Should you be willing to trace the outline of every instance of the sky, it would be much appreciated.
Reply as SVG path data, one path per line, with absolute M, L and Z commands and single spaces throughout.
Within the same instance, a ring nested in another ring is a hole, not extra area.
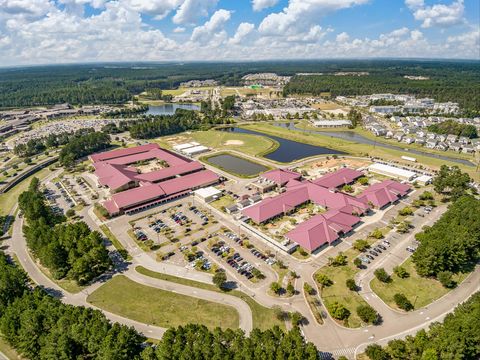
M 0 66 L 10 66 L 39 64 L 126 61 L 231 61 L 285 59 L 365 58 L 435 58 L 480 59 L 480 0 L 474 0 L 0 0 Z

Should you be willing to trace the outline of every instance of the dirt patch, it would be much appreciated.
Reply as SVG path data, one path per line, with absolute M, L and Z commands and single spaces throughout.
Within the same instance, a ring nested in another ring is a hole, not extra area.
M 244 145 L 244 142 L 241 140 L 227 140 L 224 144 L 225 146 L 229 146 L 233 145 L 238 146 Z

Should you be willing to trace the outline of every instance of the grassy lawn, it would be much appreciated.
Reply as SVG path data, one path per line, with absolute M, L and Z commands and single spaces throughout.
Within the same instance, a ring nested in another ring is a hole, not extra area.
M 335 302 L 335 301 L 345 306 L 350 311 L 351 315 L 347 320 L 343 322 L 343 325 L 348 327 L 355 328 L 360 327 L 362 323 L 356 312 L 357 306 L 367 304 L 357 292 L 349 290 L 346 285 L 346 280 L 350 278 L 354 278 L 356 273 L 359 271 L 352 262 L 355 257 L 358 256 L 359 252 L 353 249 L 349 249 L 343 254 L 347 256 L 347 265 L 341 266 L 333 266 L 329 265 L 322 268 L 314 274 L 325 274 L 333 283 L 333 284 L 320 290 L 321 297 L 326 307 Z M 320 289 L 321 285 L 317 284 Z
M 414 305 L 415 309 L 417 309 L 425 306 L 436 300 L 450 291 L 450 290 L 443 287 L 440 282 L 432 278 L 428 278 L 422 277 L 417 274 L 412 260 L 409 257 L 402 265 L 410 275 L 408 278 L 402 279 L 393 274 L 391 283 L 383 283 L 375 278 L 371 281 L 370 285 L 373 291 L 388 305 L 393 308 L 398 308 L 393 300 L 393 296 L 397 293 L 403 293 Z M 462 282 L 468 274 L 454 274 L 454 280 L 458 283 Z
M 388 160 L 393 160 L 400 161 L 405 152 L 399 150 L 389 149 L 382 147 L 358 143 L 337 138 L 330 137 L 326 135 L 310 133 L 304 133 L 300 131 L 290 130 L 265 123 L 246 125 L 242 127 L 252 130 L 261 132 L 272 135 L 281 137 L 295 141 L 313 145 L 322 146 L 345 152 L 350 155 L 357 156 L 372 156 L 382 158 Z M 441 165 L 445 164 L 450 166 L 455 165 L 459 166 L 462 170 L 466 172 L 476 180 L 480 180 L 480 174 L 475 172 L 475 167 L 466 166 L 461 164 L 430 157 L 415 154 L 418 163 L 424 164 L 434 169 L 439 169 Z M 441 153 L 444 155 L 451 155 L 447 153 Z M 399 144 L 403 147 L 407 144 Z
M 235 203 L 235 199 L 230 195 L 225 195 L 220 198 L 210 203 L 213 207 L 221 211 L 222 211 L 222 208 L 225 207 L 229 206 Z
M 8 359 L 13 360 L 18 360 L 22 359 L 12 347 L 0 336 L 0 352 L 4 354 Z
M 100 225 L 100 228 L 108 239 L 112 242 L 113 245 L 118 251 L 123 250 L 127 251 L 126 250 L 125 248 L 117 238 L 110 230 L 107 225 Z M 130 260 L 133 258 L 129 255 L 126 256 L 125 260 Z
M 285 330 L 285 326 L 284 322 L 277 319 L 272 309 L 265 307 L 259 304 L 249 296 L 242 292 L 237 290 L 226 292 L 230 295 L 238 297 L 245 301 L 250 307 L 252 311 L 253 321 L 253 327 L 262 330 L 266 330 L 271 328 L 276 325 Z M 152 271 L 141 266 L 137 266 L 135 270 L 141 274 L 159 279 L 208 290 L 224 293 L 214 285 L 169 275 Z
M 208 147 L 223 150 L 235 150 L 253 156 L 261 156 L 273 151 L 278 147 L 278 143 L 271 139 L 265 137 L 249 134 L 235 133 L 224 131 L 209 130 L 207 131 L 198 131 L 191 134 L 192 139 Z
M 37 176 L 40 180 L 44 178 L 51 173 L 48 167 L 41 170 L 29 177 L 25 179 L 10 190 L 4 194 L 0 194 L 0 215 L 8 215 L 14 206 L 17 201 L 19 195 L 27 189 L 29 185 L 32 178 Z
M 119 315 L 141 322 L 163 327 L 175 327 L 192 323 L 203 324 L 212 330 L 216 327 L 227 328 L 239 328 L 239 316 L 236 310 L 231 307 L 196 298 L 175 293 L 139 284 L 119 274 L 88 296 L 87 301 L 98 307 Z

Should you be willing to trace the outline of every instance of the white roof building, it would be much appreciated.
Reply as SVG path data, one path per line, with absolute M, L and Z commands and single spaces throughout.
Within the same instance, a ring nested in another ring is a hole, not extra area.
M 209 148 L 205 146 L 201 145 L 197 145 L 199 146 L 195 146 L 187 148 L 181 151 L 186 155 L 191 156 L 203 153 L 209 151 Z
M 219 190 L 212 186 L 204 188 L 202 188 L 194 191 L 194 194 L 205 202 L 209 202 L 213 201 L 217 199 L 222 196 L 222 191 Z
M 411 181 L 413 179 L 417 176 L 416 173 L 411 171 L 390 165 L 379 163 L 374 163 L 368 167 L 368 171 L 375 173 L 403 180 Z

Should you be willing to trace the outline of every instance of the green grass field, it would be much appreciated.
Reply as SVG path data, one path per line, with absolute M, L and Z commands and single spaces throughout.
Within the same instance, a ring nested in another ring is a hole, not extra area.
M 119 274 L 88 296 L 87 301 L 92 304 L 108 311 L 137 321 L 162 327 L 175 327 L 192 323 L 203 324 L 212 330 L 216 327 L 227 328 L 239 328 L 239 316 L 237 311 L 231 307 L 159 289 L 139 284 Z
M 32 178 L 37 177 L 41 179 L 45 178 L 51 172 L 48 167 L 39 171 L 33 175 L 27 178 L 18 184 L 6 193 L 0 195 L 0 215 L 5 215 L 9 214 L 12 209 L 17 201 L 19 195 L 27 189 L 29 185 Z
M 359 252 L 353 249 L 349 249 L 343 254 L 347 256 L 347 265 L 341 266 L 331 266 L 331 265 L 320 268 L 315 274 L 325 274 L 333 283 L 333 284 L 320 290 L 320 295 L 327 309 L 330 304 L 336 301 L 345 306 L 351 313 L 350 317 L 346 321 L 342 322 L 344 326 L 355 328 L 360 327 L 362 323 L 356 312 L 358 306 L 367 304 L 357 292 L 349 290 L 346 285 L 346 279 L 353 279 L 359 270 L 352 262 L 354 258 L 358 256 Z M 319 288 L 322 287 L 318 284 Z
M 218 210 L 222 211 L 222 208 L 225 207 L 229 206 L 235 203 L 235 199 L 231 196 L 229 195 L 225 195 L 220 198 L 210 203 L 210 205 L 214 207 Z
M 438 299 L 450 291 L 442 286 L 440 282 L 435 279 L 431 278 L 422 277 L 418 275 L 411 259 L 407 259 L 402 265 L 410 275 L 408 278 L 402 279 L 392 273 L 392 281 L 389 283 L 384 283 L 375 278 L 371 281 L 370 285 L 373 291 L 388 305 L 393 308 L 397 308 L 393 298 L 396 293 L 403 293 L 414 305 L 415 309 L 423 307 Z M 462 282 L 468 274 L 455 274 L 454 279 L 458 283 Z
M 258 136 L 249 134 L 235 133 L 223 131 L 210 130 L 208 131 L 202 131 L 194 132 L 190 135 L 192 139 L 208 147 L 220 150 L 236 150 L 252 156 L 260 156 L 273 151 L 278 147 L 278 143 L 271 139 L 262 136 Z
M 266 330 L 271 328 L 276 325 L 285 330 L 285 323 L 276 318 L 273 310 L 259 304 L 249 296 L 242 292 L 237 290 L 226 292 L 230 295 L 238 297 L 246 302 L 250 307 L 252 311 L 253 323 L 253 327 L 262 330 Z M 149 270 L 139 265 L 135 270 L 140 273 L 147 276 L 172 282 L 222 293 L 224 293 L 212 284 L 208 284 L 187 279 L 160 273 Z

